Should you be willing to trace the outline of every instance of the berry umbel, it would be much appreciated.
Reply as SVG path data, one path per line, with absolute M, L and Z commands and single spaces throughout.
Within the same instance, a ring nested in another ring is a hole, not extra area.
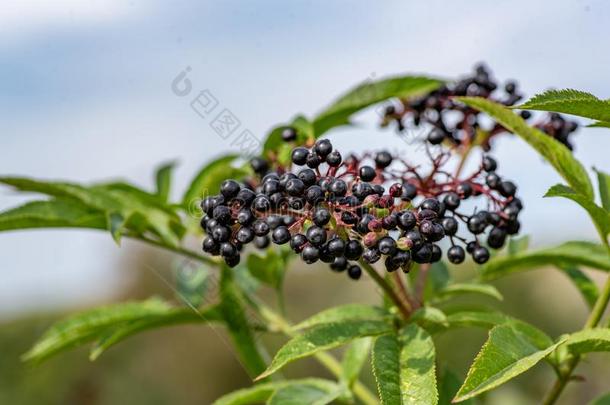
M 342 157 L 328 139 L 320 139 L 309 148 L 299 146 L 292 150 L 292 165 L 285 167 L 255 158 L 251 163 L 256 176 L 241 183 L 230 179 L 222 183 L 219 195 L 207 197 L 200 203 L 204 214 L 201 224 L 206 233 L 202 249 L 211 255 L 222 256 L 229 267 L 239 264 L 241 251 L 249 244 L 265 249 L 271 243 L 287 246 L 309 264 L 322 261 L 338 272 L 345 272 L 353 279 L 360 278 L 362 271 L 357 261 L 371 263 L 382 262 L 388 272 L 409 270 L 412 263 L 431 263 L 441 260 L 444 246 L 446 258 L 454 264 L 462 263 L 468 253 L 476 263 L 484 263 L 491 257 L 488 248 L 499 249 L 504 245 L 508 235 L 517 233 L 520 227 L 518 217 L 523 205 L 516 195 L 516 185 L 497 174 L 498 163 L 490 156 L 484 156 L 478 169 L 464 178 L 449 173 L 447 166 L 451 156 L 447 151 L 434 155 L 427 151 L 432 167 L 426 172 L 406 160 L 387 151 Z M 293 135 L 287 130 L 285 139 L 292 143 Z

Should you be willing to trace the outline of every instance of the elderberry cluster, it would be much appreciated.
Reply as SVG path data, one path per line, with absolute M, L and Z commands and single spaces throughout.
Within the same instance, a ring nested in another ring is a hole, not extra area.
M 266 248 L 272 242 L 278 245 L 287 245 L 308 264 L 322 261 L 338 272 L 346 271 L 351 278 L 358 279 L 363 271 L 357 263 L 361 260 L 371 264 L 382 260 L 387 271 L 409 270 L 412 263 L 431 263 L 441 260 L 443 252 L 439 243 L 445 240 L 447 258 L 451 263 L 461 264 L 469 253 L 476 263 L 485 263 L 491 256 L 487 247 L 496 249 L 503 246 L 508 235 L 517 233 L 520 227 L 518 217 L 523 205 L 515 195 L 517 186 L 496 174 L 497 164 L 493 158 L 485 156 L 478 171 L 461 181 L 441 168 L 448 161 L 446 153 L 433 158 L 431 171 L 425 174 L 405 160 L 386 151 L 360 156 L 351 155 L 344 158 L 327 139 L 321 139 L 311 148 L 297 147 L 292 150 L 292 167 L 277 166 L 270 172 L 270 164 L 262 158 L 254 158 L 250 163 L 257 176 L 241 184 L 233 180 L 223 181 L 220 194 L 205 198 L 200 205 L 205 215 L 200 223 L 207 234 L 203 242 L 203 251 L 222 256 L 229 267 L 240 263 L 240 253 L 245 245 L 252 243 L 259 248 Z M 472 209 L 469 215 L 459 211 L 467 206 L 466 201 L 480 196 L 487 205 L 487 210 Z M 294 141 L 293 129 L 288 128 L 282 136 L 287 141 Z M 459 235 L 461 226 L 468 232 L 468 237 Z
M 478 129 L 484 129 L 485 138 L 478 141 L 487 152 L 491 149 L 490 141 L 494 135 L 508 132 L 500 124 L 496 123 L 486 127 L 481 119 L 481 114 L 476 110 L 454 100 L 453 97 L 462 96 L 473 96 L 486 98 L 508 106 L 514 105 L 523 98 L 515 81 L 507 81 L 501 90 L 498 83 L 494 80 L 490 72 L 483 64 L 475 66 L 475 72 L 454 83 L 445 85 L 423 97 L 403 100 L 399 108 L 393 105 L 386 107 L 383 125 L 396 121 L 398 131 L 402 132 L 407 128 L 419 128 L 422 124 L 432 127 L 427 134 L 427 141 L 431 144 L 436 145 L 445 141 L 458 146 L 471 144 L 477 135 Z M 578 128 L 576 121 L 569 121 L 557 114 L 547 114 L 542 120 L 534 125 L 571 149 L 573 148 L 567 137 Z M 521 116 L 528 121 L 533 115 L 528 111 L 521 111 Z

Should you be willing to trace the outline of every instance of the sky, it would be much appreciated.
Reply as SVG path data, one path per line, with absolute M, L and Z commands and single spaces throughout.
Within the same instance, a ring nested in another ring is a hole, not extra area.
M 610 42 L 610 3 L 602 1 L 386 1 L 382 2 L 350 1 L 191 1 L 7 0 L 0 13 L 0 175 L 17 175 L 84 182 L 125 178 L 144 187 L 152 187 L 152 172 L 159 163 L 178 160 L 174 192 L 178 197 L 196 171 L 210 158 L 235 149 L 210 129 L 210 119 L 194 114 L 187 99 L 173 94 L 170 83 L 189 66 L 188 77 L 196 91 L 207 90 L 255 135 L 262 138 L 269 128 L 301 112 L 311 116 L 344 91 L 362 81 L 394 74 L 423 73 L 449 78 L 468 72 L 479 61 L 487 62 L 498 79 L 517 79 L 529 96 L 549 88 L 577 88 L 610 99 Z M 1 281 L 0 286 L 0 317 L 42 308 L 56 308 L 107 299 L 125 283 L 124 255 L 133 245 L 118 249 L 107 234 L 89 231 L 49 230 L 0 233 Z M 502 174 L 518 182 L 525 204 L 523 232 L 531 235 L 536 246 L 578 238 L 593 239 L 595 234 L 584 213 L 567 201 L 541 199 L 543 193 L 561 179 L 518 138 L 508 136 L 495 146 Z M 366 147 L 406 149 L 400 139 L 387 132 L 375 131 L 375 115 L 371 111 L 359 117 L 367 124 L 348 131 L 336 130 L 329 135 L 342 150 Z M 582 129 L 575 138 L 576 156 L 588 166 L 609 170 L 610 136 L 601 129 Z M 26 198 L 6 188 L 0 188 L 0 210 L 21 204 Z

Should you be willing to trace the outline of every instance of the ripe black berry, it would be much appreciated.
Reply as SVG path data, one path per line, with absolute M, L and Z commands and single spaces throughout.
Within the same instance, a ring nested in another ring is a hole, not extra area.
M 291 127 L 287 127 L 282 131 L 281 135 L 283 140 L 287 142 L 291 142 L 297 139 L 297 133 L 295 129 Z
M 447 257 L 450 262 L 454 264 L 458 264 L 462 263 L 465 259 L 465 254 L 464 249 L 460 246 L 455 245 L 448 249 L 447 253 Z
M 343 271 L 347 269 L 348 263 L 347 259 L 344 257 L 337 257 L 330 266 L 332 270 L 339 272 Z
M 344 241 L 340 238 L 336 237 L 338 238 L 334 238 L 328 242 L 327 247 L 329 253 L 335 257 L 340 257 L 341 255 L 342 257 L 345 252 L 346 245 Z
M 423 201 L 420 206 L 420 209 L 425 209 L 433 211 L 436 213 L 440 212 L 441 207 L 439 202 L 437 199 L 429 198 Z
M 322 161 L 320 156 L 315 153 L 311 152 L 309 152 L 306 158 L 306 162 L 307 166 L 313 169 L 318 167 L 321 163 Z
M 293 235 L 290 241 L 290 246 L 296 253 L 300 253 L 305 245 L 308 243 L 306 236 L 302 234 L 296 234 L 294 235 Z
M 441 223 L 444 229 L 445 234 L 449 236 L 451 236 L 455 235 L 458 229 L 458 222 L 455 218 L 451 217 L 446 217 L 441 220 Z
M 412 184 L 408 183 L 407 184 L 403 184 L 403 191 L 401 197 L 402 201 L 410 201 L 414 199 L 417 195 L 417 187 Z
M 493 227 L 488 236 L 487 243 L 491 248 L 497 249 L 501 248 L 504 244 L 506 239 L 507 234 L 504 229 L 497 227 Z
M 320 246 L 326 242 L 327 238 L 327 233 L 325 229 L 317 226 L 311 226 L 306 233 L 307 238 L 312 245 L 316 246 Z
M 446 136 L 444 131 L 438 128 L 434 128 L 428 135 L 427 139 L 431 144 L 436 145 L 442 143 Z
M 318 208 L 315 212 L 313 216 L 313 222 L 318 226 L 322 227 L 329 223 L 329 222 L 331 218 L 331 214 L 329 210 L 325 208 Z
M 317 176 L 314 170 L 307 168 L 308 169 L 304 169 L 299 172 L 298 177 L 307 187 L 309 187 L 315 184 L 317 180 Z
M 417 249 L 411 253 L 411 259 L 417 263 L 430 263 L 432 258 L 433 251 L 432 244 L 425 243 Z
M 492 189 L 496 189 L 500 186 L 501 180 L 499 176 L 496 173 L 492 172 L 486 176 L 486 184 Z
M 258 220 L 254 222 L 253 226 L 253 230 L 256 236 L 265 236 L 269 233 L 271 229 L 269 225 L 266 221 L 262 220 Z
M 338 167 L 342 162 L 342 158 L 341 154 L 337 151 L 333 151 L 326 157 L 326 161 L 329 166 L 334 167 Z
M 496 170 L 497 168 L 497 164 L 496 160 L 489 156 L 484 156 L 483 158 L 482 165 L 484 170 L 488 172 L 491 172 Z
M 291 239 L 290 231 L 284 226 L 280 226 L 273 230 L 272 235 L 273 242 L 277 244 L 282 245 L 288 243 Z
M 362 273 L 362 272 L 361 268 L 357 265 L 353 265 L 349 267 L 347 271 L 350 278 L 356 280 L 357 280 L 361 277 Z
M 304 195 L 303 194 L 305 190 L 305 185 L 303 181 L 297 178 L 293 179 L 290 179 L 286 184 L 285 190 L 289 195 L 298 197 L 302 195 Z
M 314 146 L 314 151 L 322 158 L 324 158 L 329 155 L 332 151 L 333 147 L 330 141 L 326 139 L 321 139 L 317 141 L 316 142 Z
M 214 227 L 211 233 L 213 239 L 217 242 L 224 242 L 228 241 L 231 235 L 231 231 L 230 228 L 220 225 L 216 225 L 218 226 Z
M 320 254 L 320 253 L 319 249 L 313 246 L 306 246 L 302 251 L 301 256 L 302 258 L 305 263 L 310 264 L 314 263 L 319 260 Z
M 363 250 L 362 246 L 358 241 L 354 240 L 350 240 L 347 244 L 346 246 L 345 253 L 346 258 L 350 260 L 358 260 L 362 254 Z
M 264 195 L 258 195 L 254 200 L 252 204 L 253 208 L 257 211 L 260 212 L 264 212 L 268 211 L 271 207 L 271 203 L 268 197 Z
M 268 236 L 257 236 L 254 241 L 255 246 L 259 249 L 263 249 L 267 248 L 270 244 L 270 240 Z
M 245 244 L 250 243 L 255 237 L 255 235 L 252 229 L 248 227 L 242 227 L 237 231 L 236 236 L 236 238 L 240 243 Z
M 306 164 L 308 155 L 309 155 L 309 151 L 306 148 L 301 147 L 294 149 L 292 152 L 292 161 L 295 165 L 302 166 Z
M 375 179 L 376 175 L 376 173 L 375 169 L 369 166 L 361 166 L 359 170 L 359 175 L 361 180 L 365 182 L 369 182 Z
M 396 243 L 394 239 L 388 236 L 389 237 L 383 237 L 378 243 L 378 249 L 381 254 L 386 255 L 393 255 L 396 251 Z
M 490 256 L 489 251 L 484 247 L 479 246 L 474 249 L 472 253 L 473 260 L 478 264 L 482 264 L 488 261 Z
M 381 151 L 376 154 L 375 158 L 375 162 L 378 168 L 385 168 L 389 166 L 392 162 L 393 160 L 392 156 L 389 152 L 385 151 Z
M 221 194 L 227 199 L 231 199 L 237 195 L 241 188 L 241 187 L 236 181 L 232 180 L 225 180 L 221 185 L 220 190 Z
M 474 234 L 478 234 L 482 233 L 485 229 L 487 225 L 487 223 L 484 216 L 477 214 L 476 214 L 469 218 L 467 225 L 469 230 Z
M 381 259 L 381 255 L 379 251 L 373 248 L 369 248 L 365 250 L 364 251 L 362 255 L 362 259 L 368 263 L 372 264 L 375 263 Z
M 469 198 L 472 194 L 473 190 L 471 185 L 465 182 L 459 184 L 456 188 L 456 193 L 461 197 L 459 198 L 465 199 Z
M 401 229 L 405 230 L 409 230 L 413 228 L 416 224 L 417 220 L 413 212 L 409 211 L 402 211 L 398 216 L 398 225 Z
M 269 169 L 269 165 L 267 161 L 265 159 L 258 157 L 251 159 L 250 164 L 254 172 L 260 175 L 264 175 Z
M 513 182 L 509 181 L 504 181 L 500 183 L 499 187 L 499 191 L 502 196 L 507 197 L 512 197 L 515 195 L 517 188 L 515 184 Z

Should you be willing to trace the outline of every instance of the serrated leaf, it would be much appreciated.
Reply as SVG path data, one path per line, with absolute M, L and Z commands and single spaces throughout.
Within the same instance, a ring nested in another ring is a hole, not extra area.
M 589 405 L 610 405 L 610 393 L 607 393 L 603 395 L 590 402 Z
M 348 321 L 367 320 L 378 321 L 382 321 L 389 318 L 391 316 L 389 312 L 383 308 L 364 304 L 349 304 L 340 306 L 333 307 L 318 313 L 293 327 L 294 330 L 300 330 L 324 324 Z
M 160 200 L 165 203 L 169 200 L 171 188 L 171 183 L 173 171 L 176 164 L 175 162 L 169 162 L 171 163 L 164 164 L 157 169 L 155 174 L 156 186 L 156 193 Z
M 62 351 L 94 341 L 116 328 L 135 322 L 146 320 L 158 320 L 164 317 L 184 317 L 191 321 L 201 321 L 201 318 L 192 318 L 193 311 L 174 307 L 163 301 L 156 299 L 150 299 L 142 302 L 130 302 L 102 307 L 83 312 L 58 322 L 49 328 L 34 346 L 23 356 L 24 360 L 36 363 L 40 362 Z
M 266 366 L 261 347 L 255 336 L 247 311 L 247 301 L 238 285 L 234 280 L 233 269 L 224 266 L 221 268 L 220 289 L 220 309 L 232 340 L 241 360 L 242 364 L 251 377 L 261 374 L 265 370 Z
M 491 330 L 487 341 L 477 356 L 469 371 L 465 381 L 453 402 L 461 402 L 467 399 L 472 398 L 499 386 L 530 369 L 556 349 L 563 341 L 554 344 L 542 350 L 524 334 L 509 325 L 501 325 L 495 327 Z
M 596 328 L 594 329 L 587 329 L 569 335 L 565 341 L 565 344 L 571 353 L 578 355 L 593 352 L 606 352 L 610 351 L 610 328 Z
M 212 405 L 243 405 L 260 404 L 266 401 L 278 390 L 293 385 L 297 385 L 313 387 L 318 389 L 331 391 L 337 387 L 337 383 L 327 380 L 311 378 L 306 379 L 282 381 L 258 384 L 252 387 L 238 390 L 224 396 L 216 400 Z
M 605 209 L 610 212 L 610 175 L 600 170 L 594 169 L 597 175 L 598 181 L 598 187 L 602 204 Z
M 574 201 L 587 211 L 592 219 L 601 237 L 607 240 L 608 235 L 610 232 L 610 213 L 604 209 L 595 204 L 593 200 L 581 194 L 576 192 L 571 188 L 561 184 L 557 184 L 548 190 L 544 197 L 563 197 Z
M 249 173 L 245 169 L 234 166 L 235 162 L 240 156 L 233 154 L 231 155 L 225 155 L 214 160 L 208 163 L 195 175 L 182 199 L 182 203 L 184 207 L 192 207 L 195 203 L 198 207 L 198 202 L 208 196 L 219 194 L 221 183 L 225 180 L 230 178 L 239 180 Z
M 76 201 L 57 199 L 53 199 L 46 201 L 36 201 L 30 202 L 18 207 L 0 213 L 0 231 L 37 228 L 81 228 L 106 229 L 107 224 L 104 214 L 90 208 Z
M 253 276 L 260 281 L 269 285 L 277 290 L 281 288 L 285 273 L 287 264 L 282 255 L 278 254 L 275 250 L 269 249 L 264 256 L 254 253 L 249 255 L 247 261 L 248 269 Z
M 168 313 L 156 316 L 151 316 L 144 319 L 131 321 L 117 327 L 99 336 L 92 349 L 89 358 L 93 361 L 110 348 L 117 344 L 134 335 L 145 331 L 179 324 L 190 323 L 209 323 L 222 321 L 222 317 L 216 306 L 210 306 L 210 307 L 193 310 L 192 308 L 176 309 Z
M 341 96 L 327 108 L 317 115 L 313 122 L 315 130 L 316 137 L 335 127 L 348 124 L 351 116 L 355 113 L 374 104 L 393 98 L 404 98 L 426 94 L 438 88 L 443 83 L 439 80 L 433 79 L 421 76 L 402 76 L 400 77 L 390 77 L 374 81 L 370 80 L 363 83 L 357 86 Z
M 592 309 L 598 299 L 599 293 L 598 289 L 596 285 L 587 275 L 577 268 L 572 266 L 561 266 L 560 269 L 572 282 L 577 288 L 583 297 L 588 306 Z
M 357 379 L 370 353 L 372 342 L 372 338 L 364 338 L 355 340 L 346 350 L 342 360 L 342 378 L 346 383 L 348 387 L 351 387 Z
M 520 237 L 514 237 L 510 238 L 508 245 L 508 255 L 514 255 L 526 251 L 529 247 L 530 239 L 529 235 L 524 235 Z
M 283 346 L 276 354 L 271 364 L 264 373 L 257 377 L 257 381 L 276 372 L 290 362 L 312 355 L 320 351 L 331 349 L 348 343 L 356 339 L 364 337 L 381 335 L 390 331 L 392 327 L 385 322 L 364 320 L 362 321 L 347 321 L 320 325 L 307 330 L 302 334 L 295 337 Z
M 401 405 L 401 400 L 400 361 L 400 344 L 396 335 L 392 334 L 378 337 L 374 343 L 371 357 L 373 373 L 375 377 L 378 391 L 382 405 Z
M 475 294 L 484 295 L 500 301 L 504 300 L 502 294 L 493 286 L 488 284 L 474 283 L 456 283 L 448 286 L 441 290 L 437 294 L 437 300 L 443 300 L 460 295 L 469 294 Z
M 610 121 L 610 102 L 606 100 L 602 100 L 589 93 L 571 89 L 564 89 L 560 90 L 549 90 L 543 93 L 536 95 L 525 103 L 521 105 L 513 107 L 519 109 L 533 110 L 555 112 L 569 114 L 602 121 Z
M 605 248 L 601 245 L 588 242 L 576 241 L 571 241 L 555 247 L 525 252 L 509 256 L 498 256 L 493 258 L 487 263 L 480 267 L 480 278 L 485 281 L 496 279 L 511 274 L 527 270 L 532 270 L 536 268 L 550 265 L 557 266 L 584 266 L 608 272 L 610 269 L 610 260 Z
M 317 405 L 325 405 L 330 403 L 336 399 L 341 393 L 341 389 L 337 386 L 324 388 L 310 385 L 298 384 L 300 385 L 289 385 L 279 389 L 271 396 L 267 402 L 267 405 L 300 405 L 304 404 Z
M 416 310 L 411 316 L 410 320 L 418 324 L 425 329 L 432 328 L 432 329 L 437 326 L 448 327 L 449 325 L 447 318 L 444 312 L 437 308 L 429 306 L 425 306 Z
M 404 405 L 437 404 L 438 398 L 435 369 L 435 348 L 432 339 L 426 331 L 413 324 L 409 324 L 400 331 L 399 337 L 399 341 L 401 345 L 400 360 L 400 381 L 402 404 Z
M 576 191 L 590 198 L 593 198 L 593 189 L 590 180 L 586 171 L 580 162 L 576 160 L 569 149 L 559 142 L 539 130 L 529 126 L 521 117 L 502 105 L 486 99 L 478 97 L 457 97 L 456 99 L 466 104 L 471 107 L 486 113 L 508 130 L 518 135 L 543 156 L 569 184 Z

